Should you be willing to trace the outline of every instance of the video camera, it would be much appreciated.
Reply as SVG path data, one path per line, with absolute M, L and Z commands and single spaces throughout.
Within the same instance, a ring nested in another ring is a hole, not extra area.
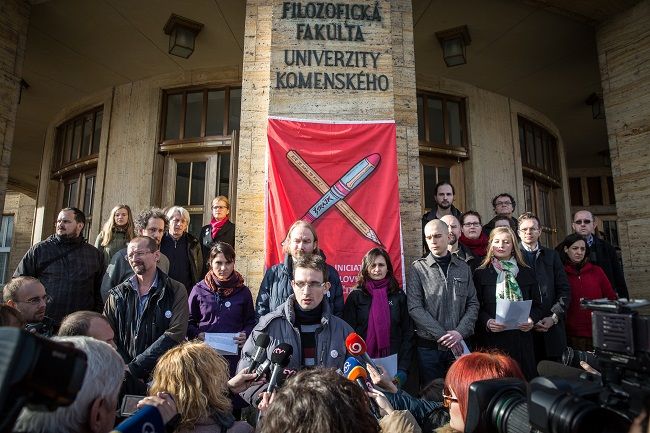
M 55 342 L 45 338 L 34 335 L 27 331 L 16 328 L 2 327 L 0 331 L 0 432 L 10 432 L 23 405 L 38 410 L 54 410 L 61 406 L 68 406 L 74 401 L 82 385 L 87 365 L 86 355 L 81 351 L 69 345 Z
M 632 421 L 644 411 L 646 402 L 650 396 L 650 317 L 639 315 L 634 309 L 650 304 L 648 301 L 632 301 L 582 300 L 580 305 L 592 311 L 592 321 L 594 353 L 575 351 L 569 351 L 563 359 L 584 360 L 601 372 L 602 376 L 591 375 L 585 372 L 577 379 L 565 379 L 554 377 L 539 377 L 532 380 L 527 388 L 525 383 L 517 379 L 496 379 L 474 382 L 469 389 L 465 432 L 471 433 L 514 432 L 570 433 L 627 432 Z

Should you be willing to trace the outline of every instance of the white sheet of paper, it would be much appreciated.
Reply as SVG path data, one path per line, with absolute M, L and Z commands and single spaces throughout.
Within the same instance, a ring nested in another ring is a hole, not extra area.
M 222 355 L 238 355 L 238 348 L 237 343 L 233 340 L 237 333 L 205 333 L 205 343 L 213 348 Z
M 372 358 L 376 365 L 381 366 L 385 369 L 389 377 L 393 378 L 397 372 L 397 354 L 393 354 L 383 358 Z
M 519 324 L 527 322 L 530 312 L 532 304 L 532 300 L 522 301 L 513 301 L 501 299 L 497 299 L 496 314 L 495 319 L 497 323 L 505 325 L 507 330 L 517 329 Z
M 464 340 L 460 340 L 460 348 L 456 349 L 456 345 L 451 349 L 453 354 L 455 358 L 456 359 L 461 358 L 460 357 L 471 353 L 471 352 L 468 347 Z

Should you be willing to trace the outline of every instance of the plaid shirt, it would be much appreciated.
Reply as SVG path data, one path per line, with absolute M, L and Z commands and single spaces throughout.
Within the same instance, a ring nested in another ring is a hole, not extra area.
M 81 237 L 70 239 L 61 239 L 54 234 L 45 240 L 32 246 L 19 263 L 13 276 L 31 276 L 39 279 L 46 289 L 47 294 L 51 296 L 53 300 L 47 307 L 47 315 L 53 319 L 58 324 L 66 315 L 79 310 L 85 310 L 102 311 L 102 301 L 100 293 L 100 286 L 105 267 L 103 254 Z M 42 266 L 58 256 L 61 258 L 52 262 L 44 268 Z

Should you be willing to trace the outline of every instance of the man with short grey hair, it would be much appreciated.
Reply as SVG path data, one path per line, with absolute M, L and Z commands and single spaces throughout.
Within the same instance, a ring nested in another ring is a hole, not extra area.
M 421 389 L 434 379 L 444 378 L 448 368 L 455 359 L 452 350 L 459 351 L 462 341 L 473 334 L 476 320 L 478 316 L 479 305 L 470 267 L 462 260 L 448 251 L 450 237 L 448 225 L 441 220 L 435 219 L 425 225 L 425 238 L 430 252 L 426 257 L 413 261 L 407 281 L 407 300 L 409 312 L 415 324 L 416 332 L 416 342 Z
M 188 293 L 192 290 L 193 286 L 205 276 L 201 274 L 204 267 L 200 241 L 187 231 L 189 226 L 190 219 L 190 215 L 188 211 L 182 207 L 174 206 L 169 209 L 166 214 L 169 221 L 169 228 L 168 232 L 164 234 L 160 247 L 160 251 L 168 257 L 170 262 L 170 266 L 168 274 L 171 278 L 182 283 L 185 287 Z
M 109 433 L 114 427 L 118 395 L 122 383 L 124 372 L 124 363 L 115 350 L 107 344 L 90 337 L 76 336 L 72 337 L 52 337 L 56 342 L 69 343 L 81 351 L 87 356 L 87 366 L 82 385 L 74 401 L 70 406 L 60 407 L 53 412 L 39 411 L 23 408 L 14 426 L 14 432 L 45 433 L 65 433 L 74 432 Z M 56 371 L 50 373 L 56 375 Z

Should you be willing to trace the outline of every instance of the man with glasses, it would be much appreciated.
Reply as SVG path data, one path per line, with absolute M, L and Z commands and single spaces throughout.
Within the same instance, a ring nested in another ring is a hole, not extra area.
M 508 193 L 500 193 L 492 199 L 492 205 L 496 216 L 482 227 L 487 237 L 495 226 L 496 220 L 505 217 L 509 220 L 511 229 L 516 232 L 517 224 L 518 224 L 517 220 L 513 215 L 516 204 L 513 196 Z
M 168 226 L 168 221 L 167 217 L 161 209 L 155 208 L 150 208 L 143 211 L 135 218 L 134 222 L 136 234 L 140 236 L 147 236 L 154 239 L 159 246 Z M 101 289 L 102 299 L 107 300 L 109 290 L 134 275 L 133 271 L 128 261 L 127 254 L 127 248 L 123 248 L 116 253 L 111 260 L 103 277 Z M 164 273 L 168 273 L 170 265 L 169 260 L 163 253 L 160 253 L 160 257 L 157 265 Z
M 26 323 L 25 328 L 31 332 L 47 337 L 53 336 L 54 320 L 46 316 L 46 308 L 47 304 L 51 303 L 52 299 L 46 292 L 45 288 L 38 279 L 27 276 L 15 277 L 3 287 L 3 299 L 5 303 L 19 311 Z
M 55 234 L 32 246 L 18 264 L 13 276 L 30 276 L 38 279 L 46 289 L 46 293 L 52 297 L 53 301 L 48 307 L 48 313 L 57 326 L 66 314 L 81 310 L 101 311 L 102 303 L 100 288 L 105 268 L 104 255 L 86 241 L 82 234 L 86 221 L 84 213 L 76 208 L 65 208 L 59 212 L 55 226 Z
M 290 344 L 295 351 L 287 368 L 297 370 L 305 367 L 320 366 L 338 368 L 342 369 L 346 358 L 346 337 L 354 331 L 344 320 L 334 315 L 328 302 L 323 301 L 330 288 L 327 269 L 324 259 L 316 253 L 296 258 L 293 267 L 293 274 L 291 284 L 293 292 L 281 306 L 261 318 L 244 345 L 237 371 L 250 366 L 256 349 L 255 340 L 260 332 L 268 334 L 271 342 L 267 349 L 267 358 L 270 359 L 274 348 L 281 342 Z
M 541 245 L 539 241 L 542 232 L 540 222 L 537 216 L 527 211 L 519 217 L 518 221 L 522 255 L 528 265 L 535 273 L 542 297 L 542 307 L 546 316 L 534 325 L 535 332 L 534 336 L 535 352 L 537 362 L 544 360 L 560 361 L 567 344 L 565 325 L 566 312 L 570 303 L 570 286 L 562 263 L 558 253 L 554 250 Z
M 127 258 L 134 273 L 132 277 L 110 290 L 104 309 L 104 314 L 113 329 L 115 336 L 114 340 L 119 352 L 133 376 L 146 382 L 158 359 L 168 350 L 184 340 L 187 332 L 189 313 L 187 293 L 184 286 L 168 276 L 156 267 L 160 254 L 158 245 L 154 239 L 143 236 L 131 239 L 127 247 Z
M 585 237 L 590 250 L 589 261 L 593 264 L 597 265 L 602 268 L 615 291 L 619 297 L 629 298 L 628 291 L 622 267 L 616 251 L 614 247 L 606 241 L 595 236 L 596 226 L 593 214 L 589 211 L 585 210 L 581 210 L 574 213 L 572 227 L 575 233 Z
M 472 335 L 478 315 L 479 305 L 470 267 L 462 260 L 448 251 L 450 238 L 449 229 L 446 223 L 438 219 L 428 222 L 425 228 L 425 236 L 430 252 L 427 256 L 414 261 L 408 275 L 406 292 L 409 312 L 415 324 L 416 332 L 416 342 L 421 390 L 436 378 L 443 378 L 455 358 L 453 353 L 462 352 L 461 342 Z

